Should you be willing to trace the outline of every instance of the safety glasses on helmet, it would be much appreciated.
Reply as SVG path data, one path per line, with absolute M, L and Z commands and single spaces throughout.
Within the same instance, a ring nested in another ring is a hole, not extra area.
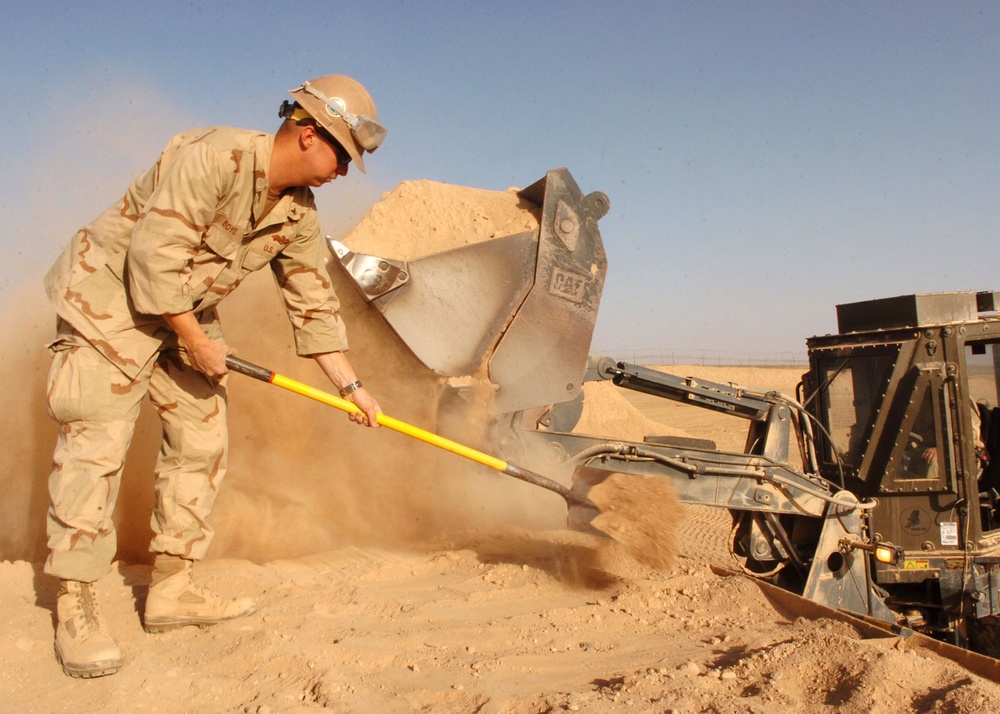
M 328 113 L 344 120 L 348 125 L 354 137 L 360 146 L 370 153 L 375 151 L 382 143 L 387 132 L 386 128 L 373 118 L 366 115 L 358 115 L 348 112 L 344 100 L 338 97 L 329 97 L 306 80 L 301 86 L 302 90 L 323 102 Z

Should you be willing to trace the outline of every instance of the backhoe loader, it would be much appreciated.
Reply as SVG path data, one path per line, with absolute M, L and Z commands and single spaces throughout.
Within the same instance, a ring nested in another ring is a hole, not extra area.
M 471 381 L 488 385 L 494 451 L 551 476 L 582 496 L 613 473 L 671 481 L 681 501 L 726 509 L 732 515 L 729 549 L 739 570 L 828 608 L 889 627 L 998 657 L 1000 608 L 1000 292 L 971 292 L 903 295 L 837 306 L 838 333 L 807 338 L 808 366 L 794 395 L 702 381 L 588 354 L 607 268 L 598 222 L 611 205 L 603 192 L 584 195 L 566 169 L 557 169 L 519 193 L 522 199 L 540 208 L 539 230 L 495 238 L 412 260 L 359 254 L 332 240 L 331 277 L 354 285 L 422 362 L 460 393 Z M 748 434 L 742 452 L 722 451 L 708 441 L 651 434 L 640 442 L 574 432 L 587 380 L 608 380 L 615 385 L 729 414 L 746 421 Z M 568 523 L 585 528 L 591 516 L 569 502 Z

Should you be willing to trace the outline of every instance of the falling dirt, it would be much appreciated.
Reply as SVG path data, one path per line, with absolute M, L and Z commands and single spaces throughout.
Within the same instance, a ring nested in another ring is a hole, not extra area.
M 594 527 L 608 534 L 639 562 L 657 570 L 669 570 L 675 563 L 679 553 L 678 527 L 683 518 L 683 509 L 669 480 L 614 473 L 588 491 L 587 496 L 601 511 L 592 521 Z
M 0 712 L 291 712 L 480 714 L 726 712 L 945 712 L 959 714 L 1000 710 L 1000 685 L 894 636 L 872 638 L 840 620 L 802 618 L 775 606 L 748 577 L 725 575 L 729 521 L 726 511 L 688 506 L 679 520 L 674 502 L 642 519 L 627 520 L 639 548 L 607 547 L 607 540 L 565 530 L 566 505 L 559 497 L 389 431 L 355 427 L 338 411 L 235 374 L 229 378 L 232 449 L 231 468 L 212 517 L 218 535 L 197 576 L 224 595 L 252 594 L 258 613 L 205 630 L 189 628 L 154 636 L 143 633 L 139 616 L 149 579 L 150 478 L 159 436 L 154 415 L 142 413 L 116 513 L 121 543 L 114 571 L 98 583 L 103 612 L 127 662 L 117 675 L 89 681 L 66 678 L 51 653 L 56 582 L 42 573 L 47 478 L 56 430 L 42 408 L 52 317 L 40 294 L 38 275 L 2 316 L 3 412 L 0 518 L 0 648 L 6 654 L 0 676 Z M 531 228 L 537 217 L 509 191 L 486 192 L 416 180 L 389 194 L 344 241 L 356 250 L 403 259 Z M 418 362 L 334 269 L 333 278 L 350 331 L 352 362 L 388 414 L 474 446 L 487 446 L 480 404 L 447 398 L 444 383 Z M 621 393 L 606 383 L 588 385 L 580 432 L 634 440 L 650 433 L 699 436 L 739 450 L 739 433 L 713 415 Z M 228 339 L 240 356 L 321 388 L 328 388 L 315 364 L 294 358 L 291 334 L 269 277 L 258 274 L 222 306 Z M 801 369 L 732 370 L 723 379 L 791 393 Z M 625 499 L 646 501 L 634 480 L 610 480 L 606 516 L 612 523 Z M 674 373 L 698 375 L 697 368 L 676 367 Z

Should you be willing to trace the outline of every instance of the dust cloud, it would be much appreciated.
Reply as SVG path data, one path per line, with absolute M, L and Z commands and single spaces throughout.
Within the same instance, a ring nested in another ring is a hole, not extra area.
M 0 559 L 39 559 L 45 555 L 44 514 L 48 504 L 47 481 L 57 431 L 54 423 L 47 416 L 44 409 L 45 381 L 50 360 L 43 344 L 54 336 L 54 320 L 40 288 L 36 294 L 25 291 L 9 298 L 9 309 L 0 316 L 0 364 L 0 409 L 3 415 L 3 427 L 0 431 L 0 483 L 4 494 L 0 502 Z
M 412 545 L 495 524 L 555 528 L 565 523 L 565 503 L 552 494 L 388 429 L 369 430 L 351 423 L 344 413 L 273 386 L 232 373 L 228 378 L 231 450 L 229 471 L 211 518 L 216 533 L 209 557 L 237 557 L 262 562 L 330 550 L 347 545 Z M 44 412 L 45 379 L 50 362 L 44 343 L 52 338 L 54 317 L 40 290 L 31 292 L 5 314 L 0 352 L 5 366 L 1 403 L 6 415 L 0 450 L 4 457 L 0 559 L 41 561 L 45 555 L 44 519 L 48 501 L 47 482 L 57 427 Z M 387 193 L 342 240 L 357 251 L 404 260 L 495 237 L 537 228 L 537 208 L 518 199 L 515 191 L 488 191 L 415 180 Z M 488 452 L 486 402 L 450 398 L 444 380 L 423 366 L 332 262 L 330 273 L 348 329 L 352 365 L 388 415 Z M 264 272 L 254 275 L 220 307 L 226 339 L 244 359 L 321 389 L 333 389 L 312 360 L 296 358 L 291 331 L 271 277 Z M 160 439 L 158 422 L 147 404 L 141 413 L 125 470 L 115 518 L 119 540 L 119 558 L 127 562 L 148 562 L 149 519 L 153 501 L 152 474 Z
M 674 566 L 681 551 L 677 526 L 684 517 L 684 510 L 669 479 L 614 473 L 588 491 L 588 496 L 601 512 L 592 521 L 593 526 L 609 535 L 637 561 L 658 570 L 668 570 Z
M 213 518 L 217 531 L 214 554 L 261 560 L 296 556 L 351 544 L 403 546 L 445 538 L 471 528 L 500 523 L 523 526 L 557 525 L 566 513 L 559 497 L 528 487 L 492 470 L 387 429 L 368 430 L 351 423 L 342 412 L 269 385 L 232 375 L 230 379 L 230 420 L 233 442 L 229 480 L 221 495 Z M 385 195 L 342 240 L 353 250 L 395 259 L 409 259 L 516 232 L 537 229 L 537 218 L 513 191 L 489 191 L 414 180 Z M 331 262 L 329 271 L 348 329 L 351 361 L 364 385 L 379 399 L 385 414 L 487 452 L 488 401 L 453 399 L 443 379 L 422 365 L 349 281 L 339 266 Z M 332 389 L 312 360 L 295 359 L 291 333 L 267 276 L 257 275 L 222 305 L 227 338 L 243 358 L 321 389 Z

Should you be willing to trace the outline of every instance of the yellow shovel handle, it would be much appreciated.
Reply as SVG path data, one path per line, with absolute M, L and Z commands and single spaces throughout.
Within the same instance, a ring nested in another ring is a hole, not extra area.
M 357 405 L 350 401 L 265 369 L 230 355 L 227 359 L 227 366 L 232 370 L 270 383 L 327 405 L 349 413 L 358 413 L 362 411 Z M 508 462 L 381 413 L 377 413 L 378 424 L 425 442 L 499 471 L 507 471 Z

